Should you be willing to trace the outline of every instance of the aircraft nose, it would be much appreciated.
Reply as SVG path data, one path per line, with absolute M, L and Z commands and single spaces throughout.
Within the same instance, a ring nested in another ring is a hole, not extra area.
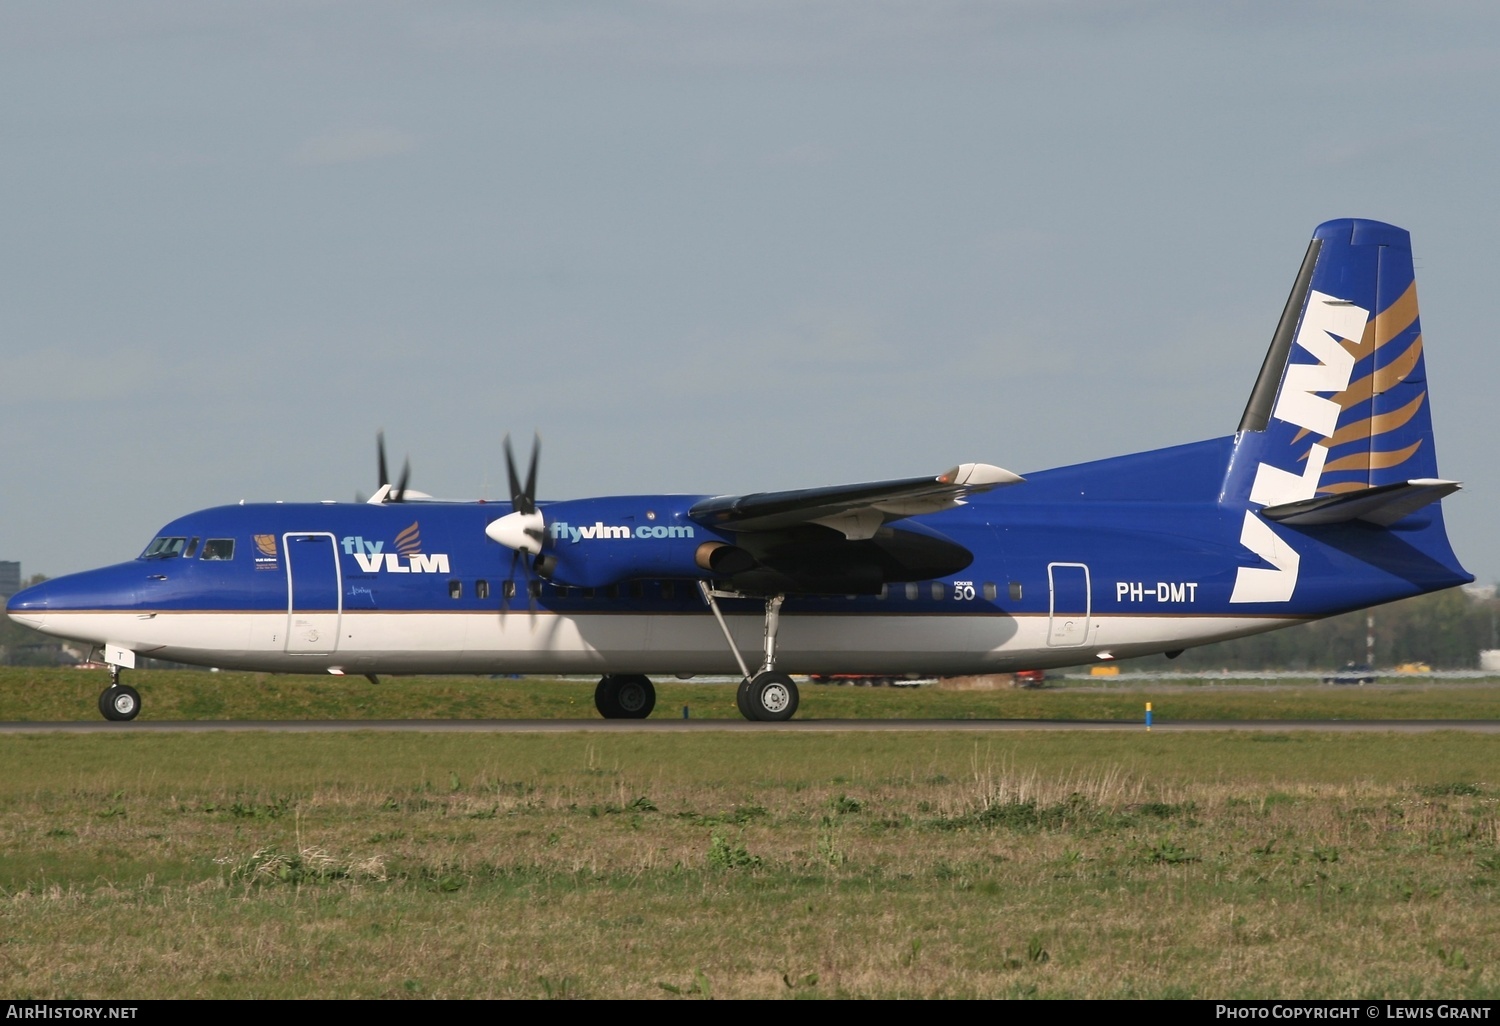
M 69 614 L 133 608 L 137 602 L 140 588 L 141 570 L 137 564 L 121 564 L 114 566 L 58 577 L 26 588 L 11 597 L 6 606 L 7 615 L 13 620 L 31 628 L 51 633 L 69 619 Z
M 40 630 L 45 626 L 47 612 L 52 608 L 50 590 L 46 581 L 23 589 L 11 596 L 6 605 L 6 612 L 10 619 L 26 627 Z

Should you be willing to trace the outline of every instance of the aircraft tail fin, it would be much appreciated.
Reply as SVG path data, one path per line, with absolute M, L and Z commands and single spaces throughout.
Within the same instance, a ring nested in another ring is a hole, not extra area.
M 1239 426 L 1240 442 L 1225 490 L 1227 496 L 1247 496 L 1252 503 L 1275 506 L 1438 478 L 1409 233 L 1402 229 L 1371 220 L 1343 219 L 1320 224 L 1314 235 Z
M 1375 221 L 1344 218 L 1317 227 L 1240 424 L 1219 498 L 1222 505 L 1243 508 L 1239 541 L 1253 559 L 1238 568 L 1231 602 L 1282 608 L 1290 602 L 1318 615 L 1395 599 L 1472 581 L 1450 549 L 1438 500 L 1460 487 L 1438 475 L 1410 240 L 1407 231 Z

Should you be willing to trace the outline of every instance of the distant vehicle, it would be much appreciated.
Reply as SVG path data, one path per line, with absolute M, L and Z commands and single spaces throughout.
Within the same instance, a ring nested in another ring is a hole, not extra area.
M 1370 665 L 1350 662 L 1345 664 L 1337 672 L 1322 677 L 1322 682 L 1326 684 L 1342 684 L 1355 685 L 1372 684 L 1376 682 L 1378 678 Z
M 1432 672 L 1432 668 L 1428 663 L 1419 661 L 1413 661 L 1400 664 L 1395 668 L 1395 672 L 1399 674 L 1427 674 Z
M 925 679 L 916 674 L 894 675 L 844 674 L 808 674 L 809 679 L 816 684 L 828 684 L 841 685 L 850 684 L 858 686 L 877 686 L 910 687 L 920 685 Z
M 1013 675 L 1014 684 L 1018 687 L 1034 688 L 1044 686 L 1047 676 L 1045 670 L 1037 669 L 1033 670 L 1024 670 L 1016 671 Z

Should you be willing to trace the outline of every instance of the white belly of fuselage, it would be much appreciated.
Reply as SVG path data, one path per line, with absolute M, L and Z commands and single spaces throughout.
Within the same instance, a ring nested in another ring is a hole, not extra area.
M 579 674 L 583 673 L 738 674 L 738 666 L 721 631 L 709 614 L 498 612 L 352 612 L 316 614 L 298 621 L 285 613 L 163 612 L 148 616 L 126 612 L 81 612 L 49 615 L 42 629 L 47 633 L 102 645 L 117 645 L 141 656 L 223 668 L 274 672 Z M 1095 616 L 1063 645 L 1048 615 L 964 614 L 909 615 L 904 614 L 783 614 L 776 646 L 777 666 L 788 672 L 959 675 L 1076 665 L 1188 647 L 1264 631 L 1287 624 L 1293 619 L 1238 616 Z M 752 671 L 763 663 L 763 617 L 736 613 L 726 617 L 737 647 Z

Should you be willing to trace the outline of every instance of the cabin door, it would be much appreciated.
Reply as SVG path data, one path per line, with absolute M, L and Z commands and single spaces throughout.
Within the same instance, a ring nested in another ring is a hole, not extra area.
M 1088 642 L 1091 613 L 1091 589 L 1088 566 L 1080 563 L 1052 563 L 1048 565 L 1050 600 L 1048 645 L 1052 647 L 1065 647 L 1082 646 Z
M 342 588 L 336 538 L 327 531 L 283 534 L 283 548 L 287 565 L 289 600 L 285 651 L 294 654 L 329 654 L 337 649 L 340 629 Z

